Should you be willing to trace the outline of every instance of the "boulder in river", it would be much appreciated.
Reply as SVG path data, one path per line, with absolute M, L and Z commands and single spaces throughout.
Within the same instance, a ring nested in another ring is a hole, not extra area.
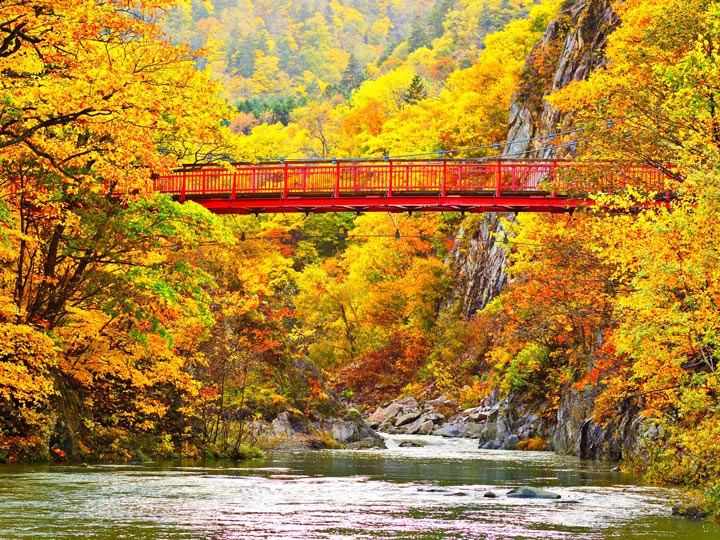
M 279 447 L 292 448 L 323 448 L 329 444 L 354 448 L 385 448 L 384 441 L 375 431 L 370 428 L 360 416 L 349 415 L 347 419 L 342 418 L 324 417 L 315 418 L 312 422 L 305 415 L 285 411 L 272 421 L 271 432 L 275 438 L 274 444 Z
M 419 415 L 419 406 L 416 400 L 411 397 L 407 397 L 394 401 L 384 407 L 378 408 L 367 420 L 368 425 L 374 429 L 379 429 L 386 427 L 394 426 L 398 417 L 402 417 L 409 414 L 414 414 L 417 410 Z
M 516 488 L 507 493 L 507 497 L 514 498 L 523 498 L 556 499 L 560 499 L 561 495 L 540 488 L 536 488 L 525 486 Z
M 400 415 L 396 417 L 395 423 L 395 427 L 400 427 L 404 425 L 408 424 L 414 421 L 421 416 L 422 412 L 418 409 L 413 409 Z
M 401 442 L 397 445 L 400 447 L 424 447 L 426 446 L 424 442 L 419 440 L 406 440 Z
M 464 422 L 460 422 L 455 424 L 446 423 L 439 428 L 434 431 L 432 435 L 436 435 L 446 437 L 454 437 L 452 438 L 462 437 L 467 429 L 468 424 Z
M 426 419 L 423 416 L 409 426 L 405 431 L 405 433 L 409 434 L 426 435 L 430 434 L 435 426 L 432 420 Z

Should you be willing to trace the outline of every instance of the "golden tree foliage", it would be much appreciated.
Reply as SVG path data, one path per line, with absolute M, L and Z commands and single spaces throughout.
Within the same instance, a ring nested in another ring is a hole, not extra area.
M 46 439 L 48 435 L 49 413 L 46 409 L 46 404 L 55 392 L 52 376 L 52 371 L 57 362 L 57 351 L 51 339 L 30 326 L 0 323 L 0 395 L 0 461 L 24 461 L 48 457 L 48 449 Z
M 638 212 L 655 195 L 642 189 L 630 189 L 615 197 L 599 196 L 596 203 L 609 211 L 599 213 L 590 234 L 594 254 L 611 270 L 608 277 L 621 286 L 613 303 L 613 323 L 593 368 L 583 383 L 599 384 L 603 392 L 597 400 L 596 415 L 599 420 L 612 419 L 623 403 L 636 403 L 649 423 L 657 424 L 656 435 L 644 441 L 646 455 L 639 455 L 637 468 L 648 470 L 652 478 L 708 487 L 707 500 L 718 510 L 718 382 L 717 370 L 720 320 L 718 278 L 718 183 L 720 162 L 718 154 L 718 68 L 720 35 L 719 2 L 703 0 L 680 0 L 669 2 L 629 0 L 616 5 L 622 24 L 608 39 L 608 64 L 584 81 L 575 82 L 549 99 L 556 106 L 572 114 L 592 142 L 586 153 L 587 157 L 643 160 L 663 166 L 680 182 L 668 182 L 677 199 L 666 207 L 652 205 Z
M 607 66 L 594 72 L 587 81 L 574 82 L 548 99 L 552 104 L 564 110 L 573 110 L 576 119 L 589 133 L 588 157 L 639 159 L 659 164 L 676 163 L 679 157 L 685 166 L 708 160 L 716 161 L 719 142 L 717 100 L 718 90 L 717 3 L 705 0 L 676 0 L 669 2 L 659 1 L 647 2 L 623 2 L 615 6 L 623 22 L 609 39 L 606 53 L 609 61 Z
M 157 421 L 169 418 L 171 401 L 181 410 L 183 397 L 197 391 L 180 350 L 194 347 L 210 320 L 205 309 L 209 279 L 192 263 L 192 251 L 203 237 L 219 238 L 217 224 L 205 210 L 193 205 L 180 206 L 152 193 L 152 173 L 162 172 L 179 161 L 205 160 L 211 153 L 232 151 L 232 134 L 220 124 L 229 109 L 214 96 L 215 88 L 196 67 L 186 48 L 169 45 L 152 18 L 170 4 L 163 0 L 144 2 L 42 1 L 31 3 L 5 2 L 0 5 L 0 66 L 4 74 L 0 97 L 0 164 L 2 249 L 0 269 L 2 324 L 14 329 L 13 342 L 18 349 L 25 340 L 37 343 L 37 363 L 20 356 L 15 364 L 37 370 L 35 400 L 28 403 L 6 379 L 2 379 L 8 411 L 34 410 L 36 423 L 46 422 L 36 433 L 47 433 L 49 416 L 37 413 L 53 405 L 72 457 L 100 457 L 100 447 L 111 457 L 129 457 L 132 446 L 141 447 L 160 431 Z M 4 460 L 22 454 L 21 444 L 5 450 Z M 13 437 L 19 428 L 2 426 L 0 437 Z M 163 428 L 179 434 L 184 426 L 167 421 Z M 57 347 L 51 356 L 42 340 L 52 340 Z M 55 392 L 44 391 L 45 377 L 50 377 Z M 8 349 L 6 359 L 19 354 Z
M 331 369 L 346 368 L 341 377 L 343 383 L 355 391 L 363 390 L 364 399 L 371 398 L 376 389 L 386 396 L 398 391 L 417 375 L 417 371 L 425 362 L 429 351 L 440 302 L 450 283 L 447 270 L 437 256 L 437 216 L 429 215 L 393 220 L 384 215 L 373 214 L 359 217 L 349 239 L 353 242 L 340 256 L 328 258 L 320 264 L 308 266 L 297 278 L 299 293 L 295 300 L 300 325 L 311 339 L 308 349 L 309 357 L 320 366 Z
M 592 249 L 594 219 L 587 215 L 530 215 L 521 219 L 522 226 L 507 224 L 515 233 L 510 240 L 509 271 L 512 277 L 508 289 L 489 305 L 482 316 L 496 318 L 502 323 L 501 330 L 495 333 L 488 356 L 496 371 L 496 380 L 503 394 L 519 393 L 528 400 L 542 403 L 547 415 L 555 412 L 561 389 L 583 377 L 588 365 L 596 361 L 602 331 L 611 326 L 616 288 L 610 279 L 611 269 Z

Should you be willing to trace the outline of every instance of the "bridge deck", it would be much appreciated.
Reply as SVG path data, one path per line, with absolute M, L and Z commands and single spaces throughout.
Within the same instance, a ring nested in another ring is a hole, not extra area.
M 214 212 L 243 214 L 278 212 L 452 211 L 485 212 L 528 211 L 563 212 L 592 204 L 586 194 L 597 191 L 615 191 L 629 185 L 641 185 L 652 189 L 663 190 L 666 177 L 659 169 L 645 165 L 602 162 L 547 161 L 541 160 L 475 161 L 469 160 L 393 161 L 340 161 L 271 163 L 256 165 L 235 165 L 228 167 L 188 167 L 155 179 L 155 190 L 173 195 L 179 201 L 193 200 Z

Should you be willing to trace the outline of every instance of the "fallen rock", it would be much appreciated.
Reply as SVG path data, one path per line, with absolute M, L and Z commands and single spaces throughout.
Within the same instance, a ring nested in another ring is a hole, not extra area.
M 372 437 L 367 437 L 357 441 L 348 443 L 345 445 L 347 449 L 370 449 L 375 448 L 384 449 L 386 448 L 384 440 Z
M 462 412 L 462 416 L 473 422 L 482 422 L 486 421 L 493 411 L 484 407 L 473 407 L 475 408 L 466 409 Z
M 418 409 L 419 407 L 418 403 L 416 399 L 412 397 L 404 397 L 393 402 L 399 405 L 404 409 Z
M 443 425 L 434 431 L 433 434 L 434 435 L 445 437 L 454 437 L 452 438 L 462 437 L 467 429 L 467 424 L 463 422 L 461 423 L 453 424 L 447 423 Z
M 407 440 L 408 441 L 403 441 L 399 443 L 398 447 L 424 447 L 426 446 L 424 442 L 423 441 L 419 441 Z
M 475 439 L 479 439 L 484 429 L 484 425 L 473 422 L 466 422 L 466 430 L 462 436 L 465 438 Z
M 683 503 L 679 503 L 672 506 L 672 515 L 677 516 L 683 517 L 694 520 L 701 520 L 707 517 L 708 513 L 694 504 Z
M 401 428 L 399 432 L 409 434 L 428 434 L 434 429 L 435 423 L 445 418 L 443 415 L 435 413 L 427 413 L 422 415 L 413 422 Z
M 414 421 L 421 416 L 422 412 L 418 409 L 415 409 L 398 416 L 397 417 L 394 423 L 395 427 L 400 427 L 404 425 L 408 424 Z
M 334 440 L 341 444 L 353 441 L 358 441 L 360 433 L 359 426 L 354 421 L 347 421 L 340 419 L 334 419 L 331 424 L 330 431 Z
M 376 429 L 381 425 L 396 417 L 402 410 L 404 407 L 397 402 L 393 402 L 384 408 L 380 408 L 373 413 L 367 420 L 368 425 L 374 429 Z
M 434 427 L 434 424 L 432 420 L 425 420 L 424 422 L 422 417 L 412 424 L 406 429 L 405 433 L 412 434 L 427 435 L 431 433 Z
M 485 498 L 497 498 L 498 496 L 498 495 L 491 491 L 488 491 L 483 494 L 484 499 Z
M 294 436 L 298 433 L 307 434 L 309 433 L 308 421 L 303 417 L 299 415 L 294 415 L 287 411 L 286 411 L 279 414 L 272 422 L 272 428 L 275 435 L 283 437 L 290 438 Z
M 528 498 L 551 499 L 560 499 L 561 495 L 539 488 L 535 488 L 526 486 L 522 486 L 512 490 L 507 493 L 507 497 L 514 498 Z
M 440 406 L 447 405 L 457 407 L 457 403 L 447 399 L 444 395 L 439 397 L 425 402 L 425 407 L 431 408 L 435 408 Z
M 515 450 L 520 440 L 518 436 L 515 434 L 510 434 L 506 439 L 502 447 L 507 450 Z
M 371 428 L 384 431 L 396 425 L 398 420 L 404 416 L 413 414 L 417 411 L 416 419 L 420 414 L 420 408 L 416 400 L 411 397 L 405 397 L 390 403 L 384 407 L 378 408 L 366 421 Z M 405 418 L 403 421 L 405 424 L 413 420 Z

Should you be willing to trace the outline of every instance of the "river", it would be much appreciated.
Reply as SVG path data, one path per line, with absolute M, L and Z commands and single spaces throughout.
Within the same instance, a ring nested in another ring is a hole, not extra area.
M 710 523 L 696 522 L 671 516 L 669 506 L 679 494 L 674 490 L 639 485 L 630 475 L 611 471 L 611 465 L 594 463 L 549 453 L 478 450 L 476 440 L 393 436 L 386 451 L 322 451 L 277 453 L 252 463 L 174 464 L 156 464 L 132 466 L 0 466 L 0 539 L 28 539 L 215 539 L 514 539 L 649 539 L 718 540 L 720 528 Z M 560 501 L 511 499 L 504 496 L 510 488 L 522 485 L 540 486 L 562 495 Z M 426 447 L 400 448 L 398 442 L 408 438 L 425 442 Z M 497 499 L 484 497 L 489 490 L 498 495 Z

